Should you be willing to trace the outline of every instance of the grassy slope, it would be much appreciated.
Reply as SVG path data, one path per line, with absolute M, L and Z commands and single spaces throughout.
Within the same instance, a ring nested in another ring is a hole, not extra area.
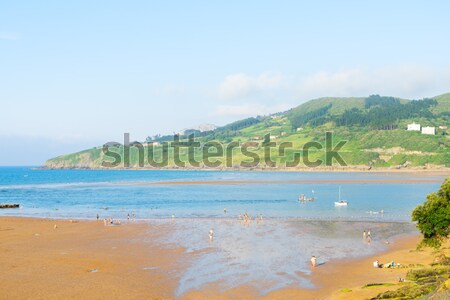
M 435 97 L 432 99 L 436 99 L 434 100 L 438 101 L 438 104 L 433 110 L 434 113 L 449 112 L 450 112 L 450 93 L 446 93 Z
M 344 140 L 348 141 L 342 150 L 342 155 L 349 166 L 358 166 L 393 167 L 407 164 L 411 166 L 438 165 L 450 167 L 450 139 L 439 130 L 435 136 L 423 135 L 418 132 L 409 132 L 405 130 L 406 124 L 414 121 L 426 125 L 450 125 L 446 117 L 437 116 L 434 120 L 417 119 L 413 120 L 402 120 L 400 129 L 389 131 L 373 130 L 357 127 L 352 128 L 342 127 L 335 127 L 331 124 L 326 124 L 315 128 L 307 127 L 298 132 L 294 131 L 286 115 L 275 119 L 268 119 L 263 122 L 250 126 L 239 131 L 239 135 L 233 138 L 233 141 L 246 142 L 257 136 L 261 137 L 268 133 L 272 135 L 280 135 L 274 142 L 292 142 L 294 149 L 301 149 L 306 142 L 317 141 L 324 143 L 325 131 L 334 131 L 334 141 Z M 93 168 L 100 167 L 104 159 L 101 147 L 53 158 L 46 163 L 48 167 L 89 167 Z M 364 98 L 320 98 L 303 104 L 293 109 L 308 113 L 332 102 L 332 106 L 329 111 L 332 114 L 341 114 L 346 110 L 354 107 L 363 108 L 364 104 Z M 434 97 L 439 103 L 432 111 L 436 114 L 450 110 L 450 93 Z M 278 163 L 291 160 L 294 150 L 288 150 L 285 158 L 279 156 L 274 149 L 272 153 Z M 234 151 L 233 165 L 239 165 L 239 161 L 250 161 L 250 159 Z M 324 151 L 311 151 L 310 160 L 324 159 Z M 131 165 L 138 165 L 138 154 L 136 149 L 132 148 L 131 155 Z M 161 148 L 154 155 L 156 161 L 161 159 Z M 187 151 L 181 151 L 183 161 L 187 161 Z M 198 152 L 195 156 L 196 160 L 200 160 L 202 154 Z M 261 157 L 264 151 L 260 149 L 255 150 Z M 200 142 L 207 142 L 208 138 L 201 138 Z M 174 162 L 170 161 L 168 166 L 174 166 Z M 281 132 L 288 133 L 281 137 Z M 115 150 L 122 153 L 122 149 Z M 144 162 L 147 166 L 147 158 Z M 147 155 L 147 148 L 144 154 Z

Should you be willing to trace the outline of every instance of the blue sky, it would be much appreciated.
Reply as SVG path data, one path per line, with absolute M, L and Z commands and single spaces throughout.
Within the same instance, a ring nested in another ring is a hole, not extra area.
M 202 123 L 221 125 L 245 117 L 276 112 L 295 106 L 313 98 L 328 96 L 366 96 L 374 93 L 409 98 L 432 96 L 450 91 L 450 22 L 448 1 L 225 1 L 5 1 L 0 1 L 0 165 L 40 165 L 48 158 L 113 141 L 121 141 L 124 132 L 129 132 L 133 140 L 160 133 L 165 134 Z

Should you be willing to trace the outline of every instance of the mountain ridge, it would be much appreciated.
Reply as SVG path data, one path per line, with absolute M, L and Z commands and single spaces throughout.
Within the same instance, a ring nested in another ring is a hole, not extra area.
M 342 169 L 375 169 L 450 168 L 450 140 L 446 129 L 441 129 L 449 126 L 450 108 L 450 93 L 444 94 L 419 100 L 413 100 L 375 95 L 367 97 L 324 97 L 310 100 L 287 111 L 266 116 L 258 116 L 236 121 L 210 131 L 196 132 L 196 140 L 203 144 L 210 142 L 218 142 L 224 145 L 234 142 L 245 143 L 251 141 L 264 142 L 264 136 L 269 135 L 275 143 L 291 142 L 294 148 L 288 153 L 292 156 L 295 149 L 301 149 L 308 142 L 324 142 L 325 132 L 333 131 L 335 139 L 346 140 L 346 144 L 342 149 L 342 155 L 349 164 Z M 101 169 L 105 156 L 100 146 L 75 153 L 60 156 L 47 160 L 45 168 L 82 168 Z M 406 130 L 406 125 L 413 122 L 420 123 L 424 126 L 432 126 L 437 128 L 436 135 L 427 135 Z M 248 156 L 238 155 L 233 158 L 232 165 L 221 169 L 239 169 L 239 162 L 248 160 Z M 138 153 L 132 149 L 129 168 L 139 168 Z M 173 134 L 152 139 L 152 143 L 160 144 L 174 139 Z M 311 157 L 321 160 L 325 154 L 312 151 Z M 280 164 L 285 163 L 287 158 L 275 155 L 274 160 Z M 271 168 L 265 164 L 252 169 L 287 169 L 282 167 Z M 162 168 L 181 168 L 170 160 L 168 165 Z M 162 154 L 154 152 L 150 155 L 155 159 L 161 158 Z M 199 166 L 189 166 L 184 168 L 209 168 L 203 164 Z M 187 140 L 188 136 L 175 136 L 182 141 Z M 123 147 L 116 150 L 123 156 Z M 187 160 L 188 153 L 182 152 L 182 156 Z M 304 165 L 292 169 L 305 169 Z M 149 149 L 150 145 L 144 145 L 145 150 Z M 327 168 L 342 168 L 335 165 Z M 147 164 L 144 168 L 155 168 Z M 254 152 L 261 154 L 261 148 Z M 202 159 L 196 154 L 196 158 Z

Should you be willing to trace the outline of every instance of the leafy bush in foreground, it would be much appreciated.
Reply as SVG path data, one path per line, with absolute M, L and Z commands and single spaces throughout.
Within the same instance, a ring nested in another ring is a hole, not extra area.
M 423 235 L 422 245 L 438 248 L 442 244 L 442 240 L 448 237 L 450 233 L 450 180 L 448 177 L 442 185 L 438 192 L 429 194 L 425 203 L 415 208 L 412 214 L 412 220 L 417 222 L 417 226 Z

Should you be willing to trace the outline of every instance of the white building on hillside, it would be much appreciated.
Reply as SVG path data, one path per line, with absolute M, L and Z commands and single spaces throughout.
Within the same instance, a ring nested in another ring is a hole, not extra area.
M 423 127 L 422 130 L 422 134 L 436 135 L 435 134 L 435 127 Z
M 421 131 L 421 126 L 420 124 L 412 123 L 413 124 L 408 124 L 407 126 L 407 130 L 410 131 Z

